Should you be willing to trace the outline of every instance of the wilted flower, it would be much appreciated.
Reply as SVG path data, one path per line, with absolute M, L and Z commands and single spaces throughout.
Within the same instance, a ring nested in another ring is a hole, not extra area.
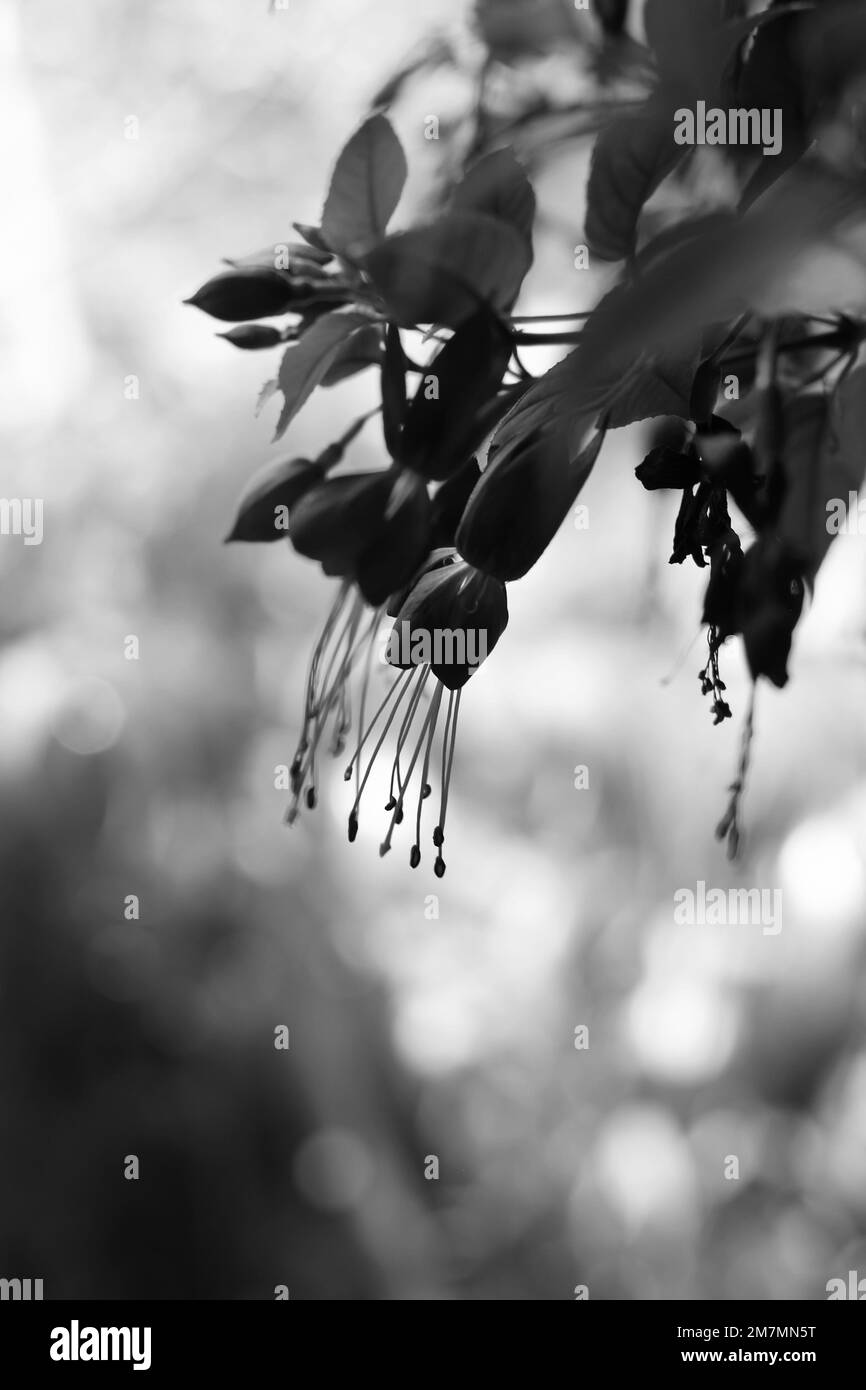
M 635 470 L 636 476 L 646 490 L 673 489 L 692 489 L 700 480 L 700 469 L 696 454 L 677 451 L 666 445 L 651 450 Z
M 794 631 L 802 611 L 805 592 L 803 558 L 776 536 L 762 537 L 745 553 L 738 591 L 738 614 L 749 666 L 753 679 L 763 675 L 779 688 L 784 687 L 788 680 L 787 663 Z

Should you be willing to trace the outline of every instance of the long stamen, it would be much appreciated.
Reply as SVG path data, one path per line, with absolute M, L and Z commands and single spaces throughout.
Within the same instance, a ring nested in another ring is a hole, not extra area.
M 364 610 L 364 601 L 359 593 L 354 593 L 351 609 L 340 624 L 350 586 L 343 584 L 314 650 L 307 686 L 304 726 L 291 768 L 291 783 L 293 798 L 286 816 L 287 822 L 292 825 L 297 818 L 300 800 L 306 786 L 305 804 L 312 810 L 316 804 L 316 765 L 318 748 L 333 712 L 337 712 L 331 749 L 334 754 L 342 753 L 350 724 L 350 704 L 348 682 L 358 654 L 365 642 L 372 639 L 379 614 L 374 612 L 356 642 Z
M 462 690 L 458 689 L 455 693 L 450 691 L 442 753 L 442 776 L 439 821 L 434 831 L 433 841 L 439 852 L 434 863 L 434 872 L 439 878 L 444 875 L 446 867 L 441 851 L 444 841 L 445 824 L 451 776 L 456 740 L 457 724 Z
M 412 673 L 403 670 L 395 679 L 366 727 L 359 728 L 359 740 L 351 759 L 344 772 L 344 780 L 349 782 L 354 768 L 356 772 L 356 781 L 360 771 L 359 764 L 361 752 L 382 714 L 402 682 Z
M 310 744 L 310 728 L 315 717 L 318 704 L 319 669 L 323 653 L 344 607 L 350 587 L 348 581 L 343 581 L 314 647 L 309 666 L 305 686 L 304 713 L 302 727 L 291 768 L 291 782 L 296 801 L 300 796 L 303 786 L 303 761 Z
M 443 689 L 442 685 L 437 683 L 431 706 L 431 715 L 423 765 L 421 783 L 417 806 L 415 842 L 410 853 L 410 864 L 412 868 L 417 867 L 421 860 L 420 839 L 423 804 L 430 789 L 427 782 L 429 767 Z
M 403 803 L 405 795 L 411 781 L 413 771 L 421 749 L 424 745 L 428 728 L 435 711 L 432 703 L 425 717 L 405 779 L 402 784 L 399 797 L 394 808 L 388 830 L 385 839 L 380 846 L 380 856 L 383 857 L 389 851 L 394 830 L 403 820 Z M 423 673 L 419 682 L 419 695 L 430 674 L 430 666 L 420 668 Z
M 375 627 L 378 621 L 378 612 L 374 617 L 374 622 L 371 627 L 365 661 L 364 672 L 361 690 L 359 713 L 359 731 L 363 731 L 366 711 L 367 696 L 371 677 L 372 660 L 375 643 Z M 360 764 L 356 757 L 355 762 L 355 774 L 356 796 L 358 792 L 360 781 Z
M 396 778 L 398 796 L 402 802 L 404 784 L 401 776 L 400 763 L 401 753 L 408 737 L 415 714 L 429 674 L 429 667 L 427 667 L 415 690 L 409 709 L 403 720 L 398 738 L 391 774 L 389 793 L 389 801 L 384 809 L 392 810 L 397 803 L 394 794 L 394 783 Z M 398 823 L 403 819 L 401 813 Z
M 370 732 L 387 702 L 398 687 L 402 687 L 369 760 L 354 803 L 349 816 L 349 838 L 351 842 L 356 838 L 358 827 L 358 812 L 362 795 L 378 754 L 410 684 L 415 671 L 403 672 L 397 677 L 382 706 L 367 731 Z M 406 682 L 407 675 L 410 679 Z

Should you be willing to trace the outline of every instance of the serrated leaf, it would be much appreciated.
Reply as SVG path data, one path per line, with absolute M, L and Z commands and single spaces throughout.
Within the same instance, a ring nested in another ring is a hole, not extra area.
M 485 213 L 509 224 L 531 243 L 536 204 L 534 191 L 524 170 L 510 149 L 504 148 L 487 154 L 470 167 L 455 188 L 451 203 L 452 210 Z
M 329 388 L 370 367 L 380 365 L 382 358 L 381 330 L 375 325 L 369 323 L 353 332 L 338 349 L 320 384 L 323 388 Z
M 402 147 L 387 118 L 380 113 L 367 119 L 351 138 L 337 160 L 323 212 L 321 231 L 326 244 L 342 254 L 350 257 L 380 240 L 385 234 L 387 225 L 397 206 L 407 175 L 407 166 Z
M 531 262 L 531 251 L 524 237 L 508 224 L 486 214 L 450 212 L 428 225 L 390 236 L 364 258 L 361 263 L 387 306 L 389 316 L 405 328 L 422 323 L 437 323 L 455 328 L 486 302 L 501 310 L 513 302 Z
M 574 422 L 574 417 L 583 417 L 588 425 L 606 400 L 608 388 L 597 392 L 588 401 L 584 395 L 581 383 L 581 356 L 577 350 L 553 367 L 522 395 L 505 415 L 494 435 L 490 451 L 491 463 L 495 452 L 520 444 L 537 430 L 556 423 L 568 425 Z
M 261 388 L 259 392 L 254 410 L 255 417 L 258 418 L 263 408 L 278 390 L 278 380 L 275 378 L 266 381 Z
M 648 357 L 623 376 L 621 389 L 617 390 L 604 416 L 609 428 L 621 427 L 639 421 L 660 416 L 678 416 L 684 419 L 691 419 L 691 394 L 700 360 L 700 338 L 696 335 L 692 342 L 681 347 L 673 347 Z
M 600 259 L 616 261 L 634 253 L 638 220 L 642 207 L 684 153 L 675 143 L 672 114 L 666 102 L 653 97 L 637 112 L 617 117 L 601 131 L 594 148 L 587 189 L 586 238 L 591 253 Z
M 315 388 L 322 380 L 347 337 L 355 330 L 369 324 L 369 318 L 359 313 L 342 313 L 336 312 L 324 316 L 316 321 L 296 344 L 291 345 L 283 356 L 278 375 L 278 385 L 284 396 L 284 402 L 273 440 L 281 438 L 289 424 Z
M 330 258 L 333 254 L 331 249 L 325 240 L 320 229 L 307 224 L 294 222 L 293 226 L 310 247 L 326 255 Z
M 843 252 L 851 307 L 866 300 L 866 223 L 863 213 L 864 186 L 804 160 L 792 169 L 734 225 L 713 226 L 676 248 L 630 286 L 622 288 L 601 314 L 598 309 L 585 326 L 580 349 L 589 370 L 602 369 L 625 342 L 634 356 L 683 339 L 711 322 L 730 322 L 746 310 L 776 315 L 800 311 L 815 313 L 840 308 L 838 280 L 815 264 L 836 249 Z M 802 266 L 802 280 L 794 273 Z
M 740 200 L 740 211 L 745 210 L 793 164 L 803 155 L 810 141 L 809 126 L 814 111 L 798 50 L 804 21 L 800 12 L 781 16 L 778 22 L 762 29 L 757 33 L 740 72 L 735 90 L 737 108 L 768 109 L 781 112 L 781 148 L 776 156 L 761 159 Z
M 648 41 L 655 52 L 663 82 L 678 104 L 691 104 L 693 99 L 702 98 L 712 105 L 719 91 L 720 79 L 740 46 L 750 34 L 796 10 L 808 10 L 812 7 L 808 0 L 797 0 L 783 8 L 774 6 L 756 14 L 747 15 L 742 0 L 647 0 L 644 15 L 644 23 Z

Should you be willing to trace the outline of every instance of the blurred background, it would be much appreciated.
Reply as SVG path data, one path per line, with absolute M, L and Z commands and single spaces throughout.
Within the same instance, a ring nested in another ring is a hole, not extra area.
M 699 689 L 701 575 L 667 565 L 675 503 L 634 483 L 645 432 L 616 431 L 583 495 L 589 527 L 567 524 L 529 578 L 510 588 L 510 629 L 465 694 L 450 805 L 447 877 L 408 868 L 408 840 L 380 861 L 375 816 L 348 846 L 342 762 L 322 776 L 319 808 L 287 830 L 274 768 L 292 760 L 308 654 L 334 594 L 331 583 L 284 546 L 223 547 L 241 488 L 266 459 L 320 450 L 377 396 L 374 372 L 315 395 L 281 446 L 270 446 L 276 407 L 253 408 L 275 359 L 221 342 L 215 321 L 180 303 L 228 257 L 291 237 L 291 221 L 317 222 L 333 158 L 382 85 L 426 39 L 439 44 L 392 109 L 413 173 L 399 221 L 424 204 L 461 137 L 487 35 L 493 102 L 537 105 L 541 124 L 520 135 L 540 201 L 535 262 L 519 309 L 536 314 L 592 306 L 607 275 L 575 268 L 590 143 L 581 103 L 617 66 L 590 17 L 550 0 L 415 0 L 182 0 L 5 3 L 0 11 L 0 140 L 6 197 L 0 233 L 0 433 L 5 497 L 44 498 L 44 543 L 0 538 L 0 1108 L 0 1277 L 43 1277 L 45 1298 L 274 1298 L 463 1300 L 590 1299 L 824 1299 L 827 1280 L 866 1270 L 866 535 L 837 540 L 797 637 L 788 690 L 760 689 L 742 860 L 730 866 L 713 834 L 735 772 L 749 685 L 738 648 L 723 653 L 733 719 L 716 729 Z M 782 929 L 675 925 L 672 895 L 697 883 L 782 890 Z M 351 457 L 361 467 L 381 462 L 376 428 L 366 430 Z M 422 137 L 428 114 L 443 123 L 440 147 Z M 540 372 L 556 357 L 546 349 L 526 358 Z

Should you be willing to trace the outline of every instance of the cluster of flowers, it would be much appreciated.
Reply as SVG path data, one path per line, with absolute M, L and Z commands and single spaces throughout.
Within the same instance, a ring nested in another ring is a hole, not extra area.
M 291 770 L 292 799 L 287 819 L 316 806 L 319 754 L 348 752 L 346 781 L 355 781 L 347 832 L 355 840 L 366 785 L 387 741 L 391 747 L 389 818 L 380 853 L 387 852 L 412 797 L 415 828 L 409 863 L 421 863 L 422 818 L 439 763 L 438 814 L 432 832 L 435 874 L 444 874 L 443 842 L 462 690 L 481 661 L 412 661 L 431 644 L 412 642 L 412 635 L 448 632 L 463 638 L 451 651 L 491 654 L 508 622 L 506 583 L 530 569 L 560 523 L 534 508 L 525 480 L 538 475 L 551 451 L 565 445 L 547 428 L 493 446 L 483 475 L 478 463 L 479 450 L 532 382 L 514 356 L 515 333 L 508 316 L 531 256 L 531 227 L 535 201 L 525 175 L 509 153 L 500 151 L 477 164 L 455 196 L 455 211 L 428 230 L 432 239 L 457 240 L 452 259 L 459 262 L 468 237 L 494 232 L 513 253 L 484 297 L 464 293 L 457 275 L 441 269 L 419 275 L 417 264 L 410 298 L 432 304 L 423 321 L 418 303 L 403 309 L 398 284 L 402 267 L 377 277 L 370 250 L 391 244 L 380 208 L 377 240 L 355 238 L 342 205 L 351 197 L 358 164 L 376 158 L 380 192 L 387 193 L 381 143 L 391 138 L 382 117 L 371 118 L 339 158 L 320 229 L 297 226 L 304 240 L 281 244 L 215 275 L 188 302 L 235 327 L 225 335 L 237 348 L 260 349 L 288 343 L 279 381 L 289 416 L 297 403 L 290 399 L 297 363 L 326 386 L 362 368 L 375 366 L 381 381 L 381 405 L 315 458 L 295 457 L 267 467 L 246 487 L 228 541 L 272 542 L 286 537 L 299 553 L 341 582 L 309 662 L 302 726 Z M 383 466 L 375 471 L 348 471 L 341 468 L 348 447 L 367 419 L 382 415 Z M 386 615 L 401 639 L 388 645 L 388 660 L 397 669 L 383 699 L 373 698 L 374 651 Z M 407 356 L 406 335 L 425 320 L 439 325 L 432 356 L 420 367 Z M 329 351 L 315 364 L 307 350 L 318 332 Z M 254 320 L 290 313 L 288 327 L 274 327 Z M 505 189 L 512 194 L 505 212 L 491 210 Z

